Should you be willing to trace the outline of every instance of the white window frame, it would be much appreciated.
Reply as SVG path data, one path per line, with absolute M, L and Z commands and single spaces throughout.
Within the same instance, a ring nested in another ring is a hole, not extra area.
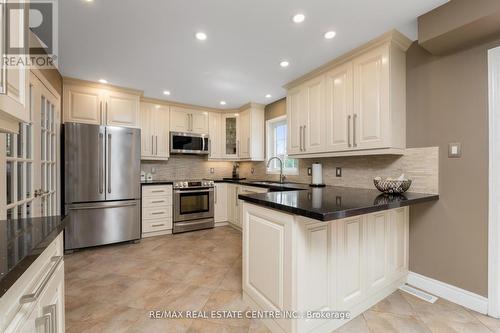
M 276 123 L 286 121 L 286 115 L 273 118 L 266 121 L 266 161 L 273 157 L 271 154 L 272 151 L 274 151 L 273 145 L 274 141 L 274 136 L 273 138 L 274 133 L 273 129 Z M 283 168 L 283 175 L 299 175 L 299 160 L 297 160 L 297 168 Z M 267 168 L 266 164 L 266 174 L 280 174 L 280 168 Z M 286 154 L 283 163 L 285 163 L 285 159 L 289 159 Z M 287 135 L 289 133 L 287 127 Z

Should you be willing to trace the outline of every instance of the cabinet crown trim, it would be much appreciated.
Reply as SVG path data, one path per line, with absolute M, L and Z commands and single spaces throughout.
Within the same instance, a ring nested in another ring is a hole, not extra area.
M 287 90 L 294 88 L 314 78 L 327 72 L 332 69 L 357 57 L 370 50 L 387 43 L 393 44 L 405 52 L 406 52 L 412 43 L 411 40 L 397 30 L 391 30 L 378 37 L 334 59 L 306 74 L 282 86 Z
M 90 81 L 83 80 L 69 77 L 63 77 L 63 86 L 69 86 L 67 85 L 76 86 L 83 86 L 100 89 L 121 92 L 141 96 L 143 95 L 143 91 L 135 89 L 122 87 L 108 84 L 102 84 Z

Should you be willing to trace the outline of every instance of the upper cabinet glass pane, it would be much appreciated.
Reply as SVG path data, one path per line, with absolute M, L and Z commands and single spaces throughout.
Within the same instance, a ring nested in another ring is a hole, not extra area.
M 236 117 L 232 117 L 230 118 L 226 118 L 225 121 L 226 143 L 225 141 L 226 153 L 228 155 L 236 155 L 237 153 L 237 121 Z

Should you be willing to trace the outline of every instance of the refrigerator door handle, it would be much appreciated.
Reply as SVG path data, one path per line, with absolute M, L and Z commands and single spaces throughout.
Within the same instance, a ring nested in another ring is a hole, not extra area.
M 104 175 L 104 163 L 103 159 L 104 147 L 103 148 L 104 142 L 103 133 L 99 133 L 98 156 L 99 172 L 98 176 L 99 178 L 99 193 L 103 193 L 103 185 L 104 179 L 103 181 Z
M 111 156 L 112 152 L 111 151 L 111 147 L 112 135 L 110 134 L 108 134 L 108 140 L 107 145 L 108 143 L 107 160 L 108 158 L 107 165 L 107 185 L 108 193 L 110 193 L 112 192 L 111 185 Z
M 113 205 L 109 205 L 93 206 L 82 206 L 72 207 L 68 207 L 68 210 L 89 210 L 100 209 L 117 208 L 133 206 L 136 206 L 137 204 L 135 201 L 134 203 L 130 203 Z

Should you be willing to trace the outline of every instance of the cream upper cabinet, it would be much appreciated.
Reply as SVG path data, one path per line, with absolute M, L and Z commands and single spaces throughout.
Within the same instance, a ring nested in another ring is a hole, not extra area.
M 168 106 L 160 105 L 155 105 L 153 112 L 152 120 L 153 124 L 153 134 L 155 137 L 155 156 L 159 159 L 168 159 L 170 155 L 170 140 L 169 131 L 170 109 Z
M 94 83 L 87 82 L 69 79 L 65 79 L 63 91 L 63 116 L 64 122 L 73 122 L 100 125 L 140 128 L 140 94 L 109 87 L 102 87 Z
M 390 132 L 391 122 L 389 98 L 390 100 L 389 61 L 389 44 L 371 51 L 359 57 L 353 61 L 354 73 L 354 102 L 353 125 L 354 147 L 360 149 L 381 148 L 390 147 L 391 143 Z
M 105 104 L 106 108 L 106 124 L 110 126 L 133 127 L 139 127 L 139 118 L 140 100 L 139 96 L 115 91 L 107 91 Z
M 305 91 L 299 87 L 290 91 L 287 96 L 287 131 L 288 129 L 287 138 L 287 150 L 288 154 L 300 154 L 303 150 L 302 146 L 304 115 L 306 115 L 302 112 L 304 104 L 305 98 Z
M 223 146 L 222 141 L 222 117 L 221 113 L 215 112 L 209 112 L 209 141 L 210 153 L 209 158 L 216 159 L 223 158 L 223 154 L 222 150 Z
M 167 160 L 169 157 L 169 131 L 170 111 L 168 106 L 155 104 L 146 102 L 141 102 L 140 122 L 141 128 L 141 159 L 146 160 Z
M 103 113 L 104 93 L 101 89 L 85 86 L 64 85 L 64 121 L 99 125 L 103 124 Z
M 406 59 L 405 52 L 412 42 L 396 31 L 392 31 L 347 54 L 316 71 L 316 76 L 308 75 L 288 85 L 287 102 L 288 134 L 288 154 L 296 156 L 309 155 L 321 157 L 351 155 L 401 153 L 406 146 Z
M 170 115 L 170 130 L 174 132 L 190 132 L 191 126 L 191 115 L 190 110 L 177 107 L 172 107 Z
M 208 112 L 179 107 L 171 107 L 170 124 L 170 130 L 176 132 L 190 132 L 200 134 L 207 134 L 209 131 L 209 125 Z
M 326 137 L 325 142 L 327 151 L 340 151 L 352 148 L 352 135 L 351 131 L 353 111 L 353 68 L 351 62 L 332 70 L 325 75 L 326 85 L 326 101 L 325 110 L 326 128 L 325 133 Z
M 223 152 L 223 157 L 226 158 L 237 159 L 239 151 L 239 114 L 222 114 L 222 130 Z
M 320 77 L 310 81 L 305 84 L 304 88 L 306 92 L 305 111 L 305 122 L 303 125 L 303 150 L 308 153 L 322 152 L 325 148 L 325 127 L 324 106 L 325 102 L 324 77 Z
M 141 138 L 141 159 L 148 159 L 154 156 L 153 150 L 154 142 L 154 137 L 152 129 L 152 104 L 148 103 L 141 102 L 140 116 Z
M 30 119 L 30 114 L 28 106 L 29 92 L 29 71 L 25 66 L 21 64 L 14 67 L 7 67 L 3 62 L 0 65 L 0 132 L 8 132 L 17 133 L 19 128 L 19 122 L 28 122 Z M 10 45 L 24 45 L 25 32 L 29 23 L 24 18 L 28 16 L 22 15 L 22 11 L 11 11 L 9 17 L 10 21 L 9 40 Z M 8 44 L 2 38 L 6 35 L 1 33 L 1 26 L 0 29 L 0 46 Z
M 238 149 L 239 151 L 238 157 L 244 159 L 250 158 L 250 147 L 251 149 L 250 140 L 251 140 L 250 135 L 250 110 L 245 110 L 239 114 L 239 119 L 240 123 L 239 130 L 240 128 L 238 141 L 239 145 Z
M 208 112 L 204 111 L 194 111 L 192 114 L 191 118 L 192 126 L 191 124 L 192 132 L 200 134 L 207 134 L 209 131 L 209 127 Z

